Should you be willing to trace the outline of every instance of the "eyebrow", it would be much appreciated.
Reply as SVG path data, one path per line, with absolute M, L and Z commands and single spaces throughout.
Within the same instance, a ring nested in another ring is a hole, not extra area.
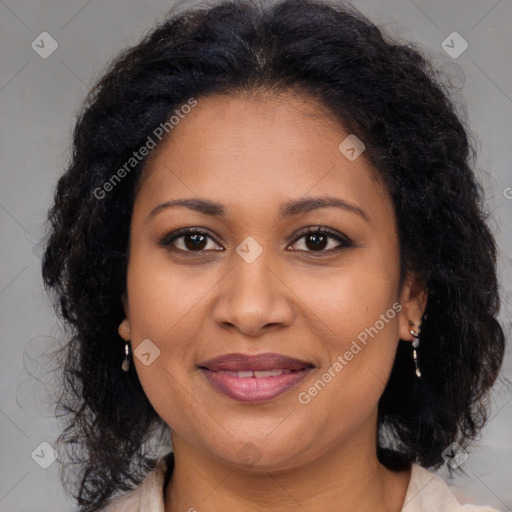
M 279 212 L 280 219 L 297 215 L 304 214 L 317 209 L 332 207 L 340 208 L 344 210 L 358 215 L 365 220 L 369 220 L 367 214 L 359 207 L 340 198 L 327 196 L 304 198 L 290 201 L 281 205 Z M 182 198 L 168 201 L 157 206 L 152 210 L 148 216 L 149 219 L 164 210 L 173 207 L 185 207 L 202 214 L 224 218 L 226 217 L 226 209 L 221 203 L 211 200 L 195 198 Z

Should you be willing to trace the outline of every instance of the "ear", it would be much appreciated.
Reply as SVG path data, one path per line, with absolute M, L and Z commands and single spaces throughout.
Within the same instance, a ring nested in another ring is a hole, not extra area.
M 118 332 L 121 338 L 126 341 L 130 341 L 131 337 L 129 318 L 128 302 L 125 294 L 123 294 L 121 299 L 125 313 L 125 317 L 121 323 L 118 328 Z
M 414 329 L 419 333 L 423 315 L 427 306 L 428 294 L 426 284 L 416 276 L 412 275 L 408 275 L 404 283 L 400 296 L 400 303 L 402 306 L 399 316 L 399 338 L 408 341 L 413 341 L 415 337 L 410 333 L 410 329 Z M 411 323 L 417 326 L 415 329 Z

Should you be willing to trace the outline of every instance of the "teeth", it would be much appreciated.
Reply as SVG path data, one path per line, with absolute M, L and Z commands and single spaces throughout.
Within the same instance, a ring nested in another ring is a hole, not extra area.
M 292 370 L 286 369 L 270 369 L 272 370 L 260 371 L 235 371 L 221 370 L 217 372 L 220 373 L 231 375 L 235 377 L 242 378 L 246 378 L 250 377 L 261 378 L 277 376 L 284 374 L 292 373 Z
M 270 376 L 276 376 L 280 375 L 284 373 L 290 373 L 291 371 L 292 370 L 277 369 L 273 369 L 269 371 Z
M 271 371 L 269 370 L 265 371 L 254 371 L 254 376 L 258 378 L 266 377 L 270 377 L 271 375 Z

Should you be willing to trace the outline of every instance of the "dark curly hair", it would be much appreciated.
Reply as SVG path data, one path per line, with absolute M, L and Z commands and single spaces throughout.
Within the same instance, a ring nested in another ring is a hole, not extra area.
M 500 303 L 496 267 L 496 244 L 487 223 L 482 189 L 472 169 L 475 153 L 450 89 L 426 56 L 413 43 L 394 41 L 350 5 L 316 0 L 287 0 L 270 6 L 251 0 L 237 0 L 198 6 L 171 14 L 135 46 L 120 53 L 88 95 L 75 127 L 70 167 L 59 180 L 49 217 L 50 235 L 43 262 L 43 278 L 70 333 L 63 348 L 63 378 L 57 408 L 67 420 L 58 442 L 65 444 L 80 474 L 73 491 L 82 512 L 97 510 L 113 495 L 136 487 L 157 463 L 146 444 L 167 427 L 146 397 L 133 366 L 127 374 L 120 369 L 124 355 L 117 329 L 124 316 L 121 300 L 125 287 L 131 211 L 146 156 L 99 200 L 97 192 L 163 122 L 191 98 L 264 92 L 295 92 L 322 102 L 345 129 L 365 142 L 365 156 L 387 188 L 393 200 L 398 226 L 402 274 L 413 273 L 426 284 L 429 296 L 419 353 L 423 378 L 415 379 L 409 343 L 400 341 L 389 382 L 379 402 L 378 459 L 390 469 L 406 468 L 412 461 L 433 469 L 442 465 L 442 451 L 456 439 L 463 447 L 475 439 L 486 420 L 487 393 L 499 373 L 504 351 L 504 333 L 497 319 Z

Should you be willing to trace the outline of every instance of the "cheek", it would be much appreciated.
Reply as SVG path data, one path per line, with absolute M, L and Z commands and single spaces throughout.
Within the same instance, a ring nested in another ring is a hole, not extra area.
M 359 414 L 363 417 L 378 401 L 388 379 L 393 363 L 398 342 L 398 313 L 401 309 L 397 295 L 398 264 L 381 256 L 372 258 L 359 257 L 354 254 L 354 258 L 347 262 L 346 266 L 337 269 L 330 274 L 310 274 L 307 280 L 296 278 L 293 288 L 306 306 L 303 310 L 308 315 L 309 329 L 318 342 L 318 346 L 325 354 L 327 363 L 315 389 L 300 389 L 307 393 L 315 410 L 328 411 L 333 420 L 346 423 L 346 407 L 354 408 L 354 417 Z
M 203 301 L 208 290 L 212 288 L 216 280 L 216 273 L 200 271 L 191 266 L 176 265 L 160 250 L 146 249 L 142 246 L 134 249 L 130 257 L 127 276 L 127 284 L 129 301 L 131 330 L 136 339 L 155 338 L 155 342 L 165 342 L 187 338 L 187 334 L 194 335 L 189 330 L 194 324 L 194 317 L 197 313 L 197 307 Z
M 191 363 L 191 352 L 200 322 L 198 316 L 199 306 L 205 290 L 192 286 L 188 286 L 182 272 L 165 271 L 158 265 L 139 264 L 139 259 L 134 256 L 129 266 L 127 278 L 133 358 L 136 371 L 142 387 L 150 403 L 167 424 L 184 431 L 190 427 L 187 421 L 195 421 L 198 407 L 192 399 L 188 381 L 188 374 Z M 157 357 L 148 365 L 137 356 L 147 339 L 156 346 Z
M 398 266 L 392 256 L 386 258 L 374 251 L 365 253 L 353 251 L 346 259 L 343 265 L 333 269 L 309 272 L 306 279 L 303 273 L 287 276 L 287 280 L 292 283 L 291 287 L 306 307 L 303 312 L 311 311 L 311 325 L 315 325 L 319 335 L 335 348 L 341 350 L 361 333 L 378 323 L 377 328 L 386 338 L 397 333 L 397 318 L 396 311 L 392 309 L 383 321 L 380 316 L 385 314 L 398 299 L 397 294 Z
M 161 411 L 164 402 L 169 406 L 169 401 L 174 403 L 180 396 L 180 385 L 188 368 L 190 356 L 190 345 L 194 343 L 200 321 L 198 314 L 204 296 L 207 283 L 190 280 L 192 276 L 187 275 L 187 270 L 173 266 L 163 258 L 154 259 L 154 252 L 145 251 L 143 247 L 133 244 L 134 248 L 130 256 L 127 275 L 127 291 L 128 295 L 131 338 L 134 364 L 140 381 L 148 398 L 157 411 Z M 143 342 L 150 347 L 150 364 L 146 365 L 144 359 L 138 357 L 144 347 Z M 178 404 L 180 409 L 187 408 L 186 402 Z

